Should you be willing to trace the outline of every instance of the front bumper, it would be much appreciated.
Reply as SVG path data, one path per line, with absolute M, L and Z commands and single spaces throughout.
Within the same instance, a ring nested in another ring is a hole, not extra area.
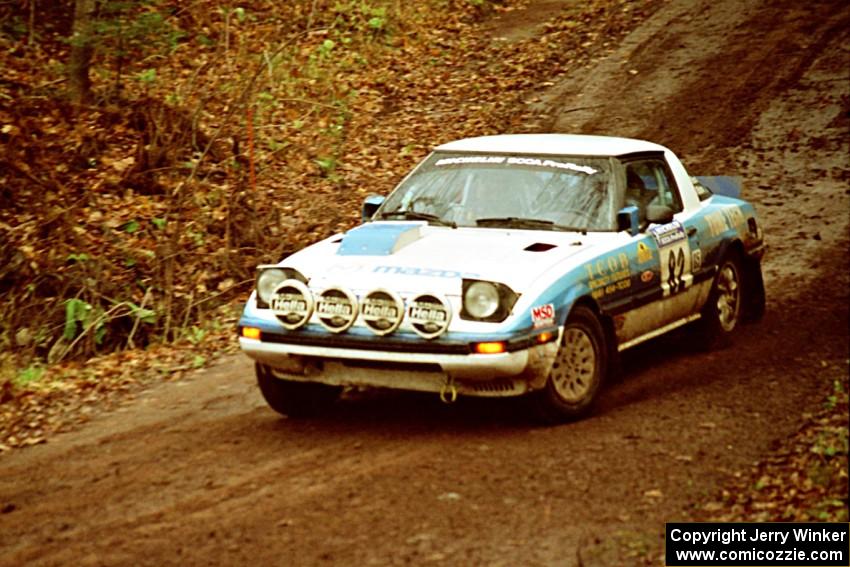
M 515 396 L 543 387 L 551 369 L 560 340 L 560 331 L 556 330 L 551 341 L 541 344 L 535 342 L 535 335 L 515 337 L 505 341 L 508 351 L 496 354 L 477 354 L 471 351 L 471 342 L 461 340 L 437 342 L 418 340 L 384 340 L 354 335 L 325 335 L 322 345 L 320 337 L 308 334 L 263 332 L 260 339 L 240 338 L 240 346 L 246 355 L 270 368 L 278 378 L 343 386 L 370 386 L 434 392 L 440 392 L 450 383 L 460 394 L 476 396 Z

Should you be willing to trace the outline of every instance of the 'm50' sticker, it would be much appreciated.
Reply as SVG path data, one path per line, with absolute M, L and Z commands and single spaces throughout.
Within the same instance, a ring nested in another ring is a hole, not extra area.
M 554 306 L 552 303 L 533 307 L 531 310 L 532 320 L 534 328 L 549 326 L 554 324 L 555 312 Z

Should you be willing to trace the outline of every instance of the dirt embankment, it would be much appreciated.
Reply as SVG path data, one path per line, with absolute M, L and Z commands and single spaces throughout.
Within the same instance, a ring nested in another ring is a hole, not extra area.
M 117 564 L 208 563 L 367 564 L 616 565 L 658 561 L 665 522 L 696 517 L 728 478 L 765 456 L 818 408 L 829 385 L 847 375 L 848 325 L 847 56 L 850 9 L 843 1 L 821 2 L 809 10 L 791 1 L 754 3 L 672 0 L 625 39 L 557 83 L 529 96 L 532 117 L 524 128 L 644 136 L 677 150 L 694 173 L 741 172 L 761 213 L 771 248 L 765 265 L 770 307 L 764 322 L 746 329 L 732 350 L 703 354 L 691 352 L 682 336 L 661 339 L 627 354 L 625 379 L 609 386 L 598 414 L 580 423 L 536 429 L 516 415 L 514 403 L 467 401 L 446 408 L 433 397 L 386 392 L 342 403 L 326 418 L 304 422 L 280 419 L 263 405 L 254 386 L 249 362 L 237 357 L 186 382 L 162 385 L 81 431 L 0 460 L 0 564 Z

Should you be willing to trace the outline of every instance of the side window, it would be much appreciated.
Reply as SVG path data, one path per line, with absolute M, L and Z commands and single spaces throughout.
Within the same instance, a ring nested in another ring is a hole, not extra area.
M 637 206 L 641 222 L 645 221 L 648 206 L 667 206 L 675 212 L 683 210 L 678 194 L 669 178 L 663 161 L 658 159 L 632 161 L 625 164 L 626 172 L 626 181 L 625 204 Z

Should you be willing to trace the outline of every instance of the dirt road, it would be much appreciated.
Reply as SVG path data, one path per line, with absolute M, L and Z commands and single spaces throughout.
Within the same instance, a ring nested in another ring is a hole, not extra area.
M 326 418 L 303 422 L 281 419 L 261 402 L 248 360 L 237 356 L 184 382 L 158 385 L 126 406 L 48 444 L 2 457 L 0 470 L 0 565 L 210 564 L 373 565 L 440 563 L 459 565 L 610 565 L 658 562 L 665 521 L 688 520 L 729 476 L 768 454 L 773 444 L 798 429 L 804 413 L 818 406 L 834 377 L 847 372 L 848 338 L 848 77 L 850 6 L 845 2 L 669 0 L 620 44 L 529 101 L 538 112 L 530 129 L 638 136 L 665 144 L 679 153 L 691 171 L 708 174 L 740 173 L 763 218 L 771 249 L 765 267 L 769 297 L 768 314 L 761 324 L 747 328 L 734 348 L 710 354 L 691 352 L 682 336 L 660 339 L 626 355 L 624 379 L 609 386 L 597 415 L 579 423 L 549 428 L 531 427 L 509 402 L 465 401 L 447 408 L 432 397 L 382 391 L 343 402 Z M 532 30 L 538 19 L 513 13 L 514 25 Z

